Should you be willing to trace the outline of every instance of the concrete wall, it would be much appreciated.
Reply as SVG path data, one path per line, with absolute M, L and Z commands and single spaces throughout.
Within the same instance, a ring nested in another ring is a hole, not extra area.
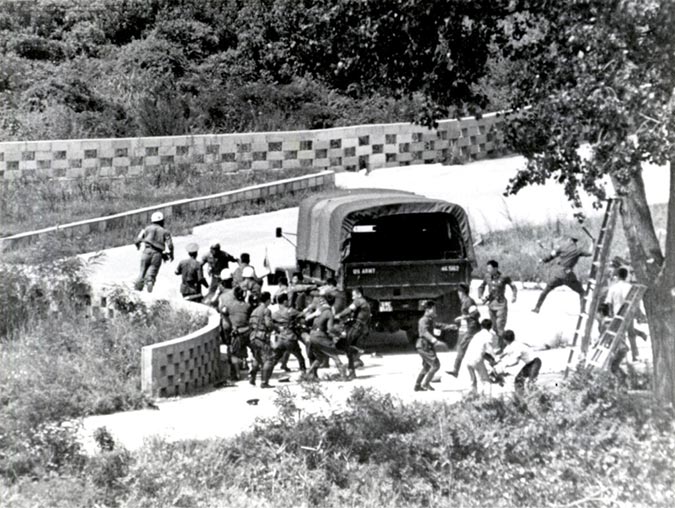
M 220 380 L 220 317 L 214 309 L 200 304 L 174 299 L 172 306 L 188 306 L 190 310 L 209 311 L 209 320 L 206 326 L 188 335 L 152 345 L 143 347 L 141 355 L 141 387 L 143 392 L 153 396 L 165 397 L 190 394 L 212 385 Z
M 141 390 L 152 397 L 163 397 L 192 394 L 211 386 L 221 379 L 220 364 L 220 317 L 216 310 L 207 306 L 183 300 L 170 300 L 173 309 L 182 309 L 195 314 L 206 314 L 209 322 L 202 328 L 182 337 L 178 337 L 142 348 L 140 360 L 141 364 Z M 97 319 L 109 319 L 119 312 L 113 308 L 109 296 L 114 287 L 94 288 L 94 294 L 91 299 L 90 314 Z M 151 294 L 129 291 L 128 298 L 151 305 L 157 301 Z
M 503 154 L 501 131 L 502 118 L 497 114 L 489 114 L 478 120 L 472 118 L 439 121 L 438 130 L 408 123 L 367 125 L 303 131 L 136 138 L 62 140 L 0 143 L 0 181 L 23 177 L 37 178 L 120 177 L 150 174 L 168 166 L 195 168 L 199 171 L 226 171 L 301 168 L 340 171 L 351 171 L 423 163 L 443 162 L 454 163 Z
M 172 216 L 222 208 L 235 203 L 249 202 L 257 199 L 283 195 L 295 192 L 312 191 L 319 191 L 332 188 L 335 182 L 334 172 L 326 171 L 305 176 L 276 181 L 212 195 L 181 200 L 108 216 L 23 233 L 0 239 L 0 252 L 27 245 L 35 241 L 58 233 L 70 237 L 92 234 L 108 230 L 123 229 L 131 231 L 130 243 L 137 232 L 135 230 L 149 223 L 151 213 L 161 210 L 168 219 L 169 228 Z

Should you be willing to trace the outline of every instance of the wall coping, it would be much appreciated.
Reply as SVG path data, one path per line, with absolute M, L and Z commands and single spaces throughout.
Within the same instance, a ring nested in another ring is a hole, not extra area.
M 334 174 L 334 171 L 321 171 L 316 173 L 255 185 L 213 194 L 167 202 L 142 208 L 105 216 L 68 223 L 0 238 L 0 242 L 20 239 L 52 232 L 57 232 L 62 229 L 67 229 L 91 224 L 95 224 L 121 218 L 158 211 L 180 205 L 207 200 L 211 200 L 238 194 L 276 186 Z
M 306 133 L 328 132 L 340 131 L 346 129 L 359 129 L 366 128 L 370 129 L 375 126 L 385 126 L 400 127 L 417 125 L 428 130 L 434 130 L 426 126 L 409 122 L 395 122 L 393 123 L 381 123 L 350 125 L 320 129 L 308 129 L 277 131 L 252 131 L 237 133 L 211 134 L 194 134 L 167 136 L 151 136 L 116 138 L 83 138 L 61 139 L 48 139 L 0 142 L 0 146 L 5 145 L 7 146 L 46 142 L 53 143 L 67 143 L 79 141 L 98 142 L 119 142 L 132 141 L 140 139 L 169 139 L 173 140 L 203 138 L 208 139 L 249 136 L 267 136 L 297 134 Z M 475 116 L 469 116 L 458 118 L 449 118 L 438 120 L 438 123 L 459 122 L 473 120 L 477 120 Z M 482 114 L 480 119 L 497 117 L 508 113 L 508 111 L 499 111 Z

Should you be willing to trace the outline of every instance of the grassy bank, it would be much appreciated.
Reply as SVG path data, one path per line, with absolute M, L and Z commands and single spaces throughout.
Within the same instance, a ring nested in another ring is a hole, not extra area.
M 308 170 L 290 169 L 270 171 L 244 171 L 236 173 L 224 173 L 220 172 L 200 173 L 187 166 L 179 169 L 169 167 L 143 177 L 118 179 L 84 178 L 71 181 L 47 180 L 21 180 L 0 182 L 0 237 L 87 219 L 96 218 L 181 199 L 198 197 L 282 179 L 306 175 Z
M 301 414 L 287 391 L 278 391 L 279 418 L 258 423 L 251 431 L 229 440 L 169 442 L 153 441 L 135 454 L 116 446 L 104 429 L 97 433 L 102 450 L 99 456 L 83 460 L 67 474 L 31 481 L 22 478 L 0 487 L 0 503 L 12 499 L 12 506 L 27 507 L 49 498 L 52 506 L 189 507 L 356 506 L 380 507 L 459 506 L 473 507 L 608 506 L 670 507 L 675 501 L 675 435 L 671 418 L 644 399 L 617 389 L 609 378 L 592 379 L 580 371 L 563 387 L 554 392 L 537 390 L 524 399 L 468 398 L 457 404 L 407 404 L 369 389 L 354 389 L 346 409 L 322 416 Z
M 141 228 L 136 228 L 132 230 L 107 230 L 94 235 L 74 235 L 69 237 L 63 232 L 56 232 L 45 235 L 30 245 L 19 249 L 4 253 L 1 261 L 11 264 L 20 263 L 33 265 L 70 257 L 82 253 L 98 251 L 119 246 L 131 244 Z M 302 199 L 311 195 L 311 191 L 299 191 L 269 198 L 261 198 L 251 202 L 229 204 L 220 208 L 213 208 L 208 210 L 190 211 L 182 215 L 174 215 L 165 225 L 174 236 L 191 234 L 192 228 L 199 225 L 231 218 L 268 212 L 297 206 Z
M 475 249 L 479 265 L 474 273 L 475 277 L 483 277 L 485 273 L 485 266 L 488 260 L 493 259 L 498 260 L 502 272 L 511 276 L 514 280 L 533 281 L 546 281 L 551 264 L 539 264 L 538 260 L 546 255 L 562 236 L 573 233 L 579 237 L 580 241 L 587 249 L 592 250 L 593 244 L 589 237 L 583 232 L 578 222 L 574 220 L 558 220 L 538 225 L 513 220 L 510 229 L 489 232 L 479 237 L 480 243 Z M 617 224 L 611 250 L 610 257 L 619 256 L 629 261 L 630 257 L 620 217 Z M 650 207 L 656 229 L 665 229 L 667 220 L 667 204 L 660 204 Z M 584 224 L 594 237 L 598 236 L 603 216 L 594 216 L 586 220 Z M 585 279 L 590 270 L 591 258 L 582 258 L 575 271 L 581 280 Z
M 173 310 L 165 300 L 149 306 L 120 292 L 110 296 L 112 304 L 125 311 L 111 318 L 97 320 L 90 317 L 86 307 L 86 293 L 82 284 L 82 272 L 70 261 L 44 268 L 37 278 L 0 270 L 0 292 L 5 304 L 0 309 L 0 319 L 3 325 L 0 335 L 0 456 L 0 475 L 10 478 L 45 473 L 72 465 L 80 450 L 73 438 L 76 428 L 61 423 L 67 420 L 91 414 L 102 414 L 143 407 L 147 401 L 140 390 L 140 351 L 143 346 L 177 337 L 206 325 L 206 316 Z M 69 267 L 71 276 L 62 276 Z

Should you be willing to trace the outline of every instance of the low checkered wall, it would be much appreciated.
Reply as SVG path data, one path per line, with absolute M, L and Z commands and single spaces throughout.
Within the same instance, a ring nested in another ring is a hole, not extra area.
M 192 313 L 208 314 L 208 322 L 204 327 L 187 335 L 144 347 L 141 352 L 141 390 L 151 397 L 166 397 L 196 393 L 212 385 L 220 380 L 220 318 L 218 313 L 211 307 L 183 300 L 170 300 L 171 308 L 187 310 Z M 110 287 L 96 289 L 91 299 L 90 313 L 94 318 L 107 319 L 119 312 L 113 308 L 107 295 Z M 131 292 L 130 297 L 151 305 L 155 300 L 153 296 L 147 293 Z
M 141 176 L 172 166 L 179 170 L 183 167 L 195 168 L 199 171 L 217 171 L 264 170 L 286 168 L 301 168 L 339 171 L 350 171 L 435 162 L 456 163 L 503 154 L 501 129 L 502 117 L 495 112 L 479 119 L 441 120 L 436 130 L 408 123 L 366 125 L 318 130 L 256 133 L 136 138 L 67 140 L 0 143 L 0 181 L 21 178 L 61 178 Z
M 0 252 L 18 248 L 54 234 L 62 234 L 70 238 L 116 229 L 126 229 L 131 231 L 130 242 L 135 237 L 136 229 L 149 223 L 152 212 L 161 211 L 168 220 L 168 228 L 173 215 L 183 215 L 199 211 L 222 208 L 235 203 L 250 202 L 258 199 L 284 195 L 295 192 L 316 191 L 328 190 L 335 186 L 335 172 L 325 171 L 319 173 L 262 184 L 212 195 L 182 200 L 117 214 L 14 235 L 0 239 Z
M 200 304 L 173 299 L 172 306 L 187 305 L 202 312 L 206 310 L 209 312 L 209 320 L 206 326 L 188 335 L 142 348 L 141 359 L 141 387 L 143 392 L 151 396 L 166 397 L 190 394 L 212 385 L 220 380 L 220 317 L 214 309 Z

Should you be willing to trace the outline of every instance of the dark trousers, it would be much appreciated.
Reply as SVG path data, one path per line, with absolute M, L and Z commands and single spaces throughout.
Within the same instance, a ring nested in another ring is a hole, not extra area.
M 309 375 L 316 376 L 317 370 L 323 363 L 329 359 L 333 359 L 333 360 L 343 376 L 345 375 L 343 363 L 338 356 L 342 353 L 336 346 L 333 339 L 323 334 L 311 334 L 309 340 L 310 344 L 310 348 L 313 354 L 314 358 L 308 372 Z
M 434 349 L 433 346 L 428 346 L 420 345 L 421 338 L 417 342 L 416 349 L 422 360 L 422 368 L 420 371 L 416 380 L 415 386 L 420 387 L 427 387 L 430 383 L 437 372 L 440 368 L 440 362 Z
M 459 373 L 459 370 L 469 344 L 471 340 L 478 330 L 467 330 L 461 339 L 457 347 L 457 356 L 456 354 L 453 370 L 455 373 Z
M 156 250 L 147 247 L 143 252 L 141 256 L 139 277 L 136 280 L 134 285 L 135 289 L 141 291 L 145 285 L 148 292 L 152 292 L 157 275 L 162 263 L 162 253 Z
M 517 375 L 515 379 L 515 388 L 516 392 L 520 393 L 524 392 L 525 380 L 529 378 L 530 382 L 534 382 L 538 376 L 541 366 L 541 361 L 539 358 L 535 358 L 535 359 L 525 365 L 520 371 Z
M 286 340 L 284 339 L 281 346 L 278 348 L 278 352 L 277 354 L 278 358 L 281 362 L 282 367 L 286 368 L 288 360 L 292 354 L 297 360 L 299 365 L 299 369 L 304 372 L 306 369 L 306 363 L 300 347 L 298 339 L 292 339 Z
M 615 350 L 610 361 L 610 370 L 618 379 L 619 383 L 623 385 L 626 384 L 627 375 L 620 366 L 622 362 L 627 355 L 628 349 L 624 344 L 620 344 Z
M 366 323 L 357 320 L 348 326 L 346 333 L 346 337 L 344 349 L 348 359 L 348 367 L 352 374 L 355 370 L 355 363 L 359 358 L 359 351 L 357 346 L 359 342 L 367 337 L 369 333 L 369 328 Z
M 267 384 L 271 376 L 275 360 L 275 353 L 268 341 L 265 341 L 254 337 L 250 344 L 250 347 L 253 358 L 253 364 L 249 374 L 251 382 L 255 382 L 258 372 L 261 371 L 261 380 L 262 384 Z
M 548 281 L 546 286 L 540 295 L 536 304 L 535 309 L 539 310 L 540 309 L 549 293 L 555 289 L 564 285 L 576 292 L 582 301 L 584 294 L 583 286 L 572 270 L 566 270 L 561 268 L 555 270 Z

